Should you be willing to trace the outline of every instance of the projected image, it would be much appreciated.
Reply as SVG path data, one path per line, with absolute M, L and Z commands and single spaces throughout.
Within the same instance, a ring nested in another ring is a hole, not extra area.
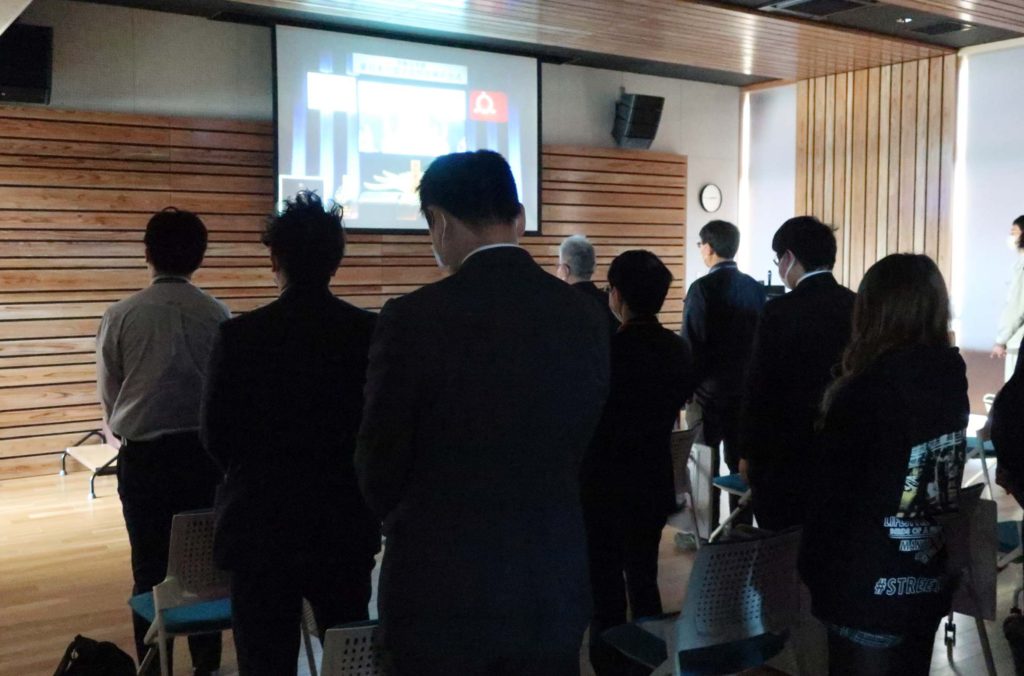
M 344 206 L 346 226 L 356 229 L 425 229 L 416 190 L 422 175 L 433 159 L 444 154 L 485 148 L 499 151 L 509 160 L 527 212 L 528 229 L 536 230 L 537 158 L 536 69 L 534 60 L 384 40 L 278 27 L 279 156 L 279 196 L 283 200 L 301 189 L 312 189 Z

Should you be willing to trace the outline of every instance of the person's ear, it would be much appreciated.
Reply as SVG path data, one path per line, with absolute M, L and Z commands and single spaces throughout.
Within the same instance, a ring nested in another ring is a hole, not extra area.
M 522 204 L 520 202 L 515 221 L 515 230 L 517 237 L 521 237 L 524 235 L 526 226 L 525 215 L 525 210 Z
M 271 253 L 270 258 L 271 260 L 272 272 L 276 273 L 280 271 L 280 264 L 277 256 Z

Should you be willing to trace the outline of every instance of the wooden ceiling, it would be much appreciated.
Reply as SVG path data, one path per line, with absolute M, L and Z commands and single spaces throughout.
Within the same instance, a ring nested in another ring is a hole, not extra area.
M 465 36 L 530 45 L 539 45 L 745 74 L 768 79 L 794 80 L 938 56 L 952 50 L 908 40 L 827 26 L 821 23 L 767 15 L 755 11 L 689 0 L 358 0 L 239 0 L 229 3 L 231 10 L 338 25 L 393 31 L 400 34 Z M 920 4 L 957 4 L 957 0 L 900 0 Z
M 886 0 L 886 3 L 941 15 L 960 21 L 1003 28 L 1024 33 L 1024 0 Z

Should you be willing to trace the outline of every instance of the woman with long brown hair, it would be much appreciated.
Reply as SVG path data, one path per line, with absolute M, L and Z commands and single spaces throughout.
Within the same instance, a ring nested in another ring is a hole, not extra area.
M 851 340 L 843 356 L 840 376 L 826 393 L 818 448 L 819 471 L 811 496 L 800 558 L 801 574 L 811 591 L 813 613 L 829 627 L 830 675 L 912 676 L 928 674 L 936 625 L 950 607 L 951 583 L 945 573 L 946 550 L 937 516 L 955 510 L 962 479 L 969 408 L 964 361 L 949 339 L 949 301 L 944 279 L 933 261 L 924 255 L 896 254 L 882 259 L 868 270 L 857 292 Z

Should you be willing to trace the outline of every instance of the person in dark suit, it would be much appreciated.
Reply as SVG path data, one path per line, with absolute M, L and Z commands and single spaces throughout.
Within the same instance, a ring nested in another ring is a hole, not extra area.
M 633 249 L 616 257 L 609 268 L 610 304 L 623 323 L 611 342 L 611 372 L 609 397 L 583 466 L 582 491 L 587 532 L 594 611 L 590 627 L 590 660 L 598 676 L 630 672 L 623 659 L 600 638 L 605 629 L 627 622 L 627 599 L 634 618 L 661 614 L 662 608 L 657 579 L 659 542 L 668 515 L 676 510 L 671 449 L 671 432 L 689 393 L 686 387 L 692 366 L 688 345 L 677 335 L 660 324 L 657 318 L 672 280 L 672 273 L 653 252 Z
M 791 292 L 768 302 L 761 316 L 746 383 L 741 426 L 741 466 L 752 488 L 754 512 L 759 526 L 774 531 L 803 524 L 806 494 L 813 481 L 816 464 L 814 430 L 824 392 L 833 379 L 833 373 L 850 338 L 855 293 L 837 283 L 832 273 L 838 246 L 832 229 L 812 216 L 802 216 L 787 220 L 774 235 L 772 247 L 776 254 L 780 277 Z
M 387 543 L 378 591 L 382 639 L 392 669 L 399 675 L 578 674 L 581 639 L 590 615 L 585 536 L 579 488 L 580 464 L 601 412 L 608 388 L 608 333 L 600 307 L 540 268 L 516 242 L 524 229 L 523 212 L 508 163 L 492 150 L 447 155 L 434 160 L 422 177 L 419 193 L 435 254 L 452 276 L 387 303 L 380 315 L 370 355 L 364 420 L 359 435 L 356 464 L 362 490 L 372 508 L 383 517 Z
M 693 403 L 686 413 L 690 426 L 700 425 L 697 441 L 714 449 L 713 465 L 716 476 L 719 468 L 719 445 L 723 447 L 727 466 L 734 474 L 739 468 L 738 429 L 744 375 L 752 348 L 758 317 L 766 301 L 766 288 L 749 276 L 740 272 L 734 259 L 739 246 L 740 233 L 734 224 L 714 219 L 700 230 L 698 243 L 703 261 L 710 271 L 691 285 L 686 295 L 681 335 L 690 345 L 694 362 Z M 713 491 L 711 514 L 713 524 L 719 521 L 719 491 Z M 738 501 L 733 495 L 731 501 L 734 509 Z
M 561 279 L 597 302 L 604 312 L 608 320 L 610 336 L 614 336 L 621 323 L 609 307 L 609 293 L 601 289 L 591 280 L 596 266 L 596 254 L 593 246 L 584 235 L 573 235 L 563 240 L 559 247 L 559 259 L 556 269 L 556 275 Z
M 276 676 L 296 673 L 302 597 L 309 599 L 319 627 L 367 619 L 375 555 L 380 549 L 380 526 L 359 492 L 352 459 L 363 406 L 363 389 L 375 316 L 334 297 L 328 285 L 343 257 L 345 242 L 340 205 L 325 209 L 317 194 L 301 191 L 282 213 L 271 220 L 263 236 L 281 292 L 280 299 L 222 325 L 214 347 L 203 409 L 202 429 L 207 449 L 226 472 L 216 503 L 215 557 L 220 566 L 230 570 L 234 636 L 240 674 Z

